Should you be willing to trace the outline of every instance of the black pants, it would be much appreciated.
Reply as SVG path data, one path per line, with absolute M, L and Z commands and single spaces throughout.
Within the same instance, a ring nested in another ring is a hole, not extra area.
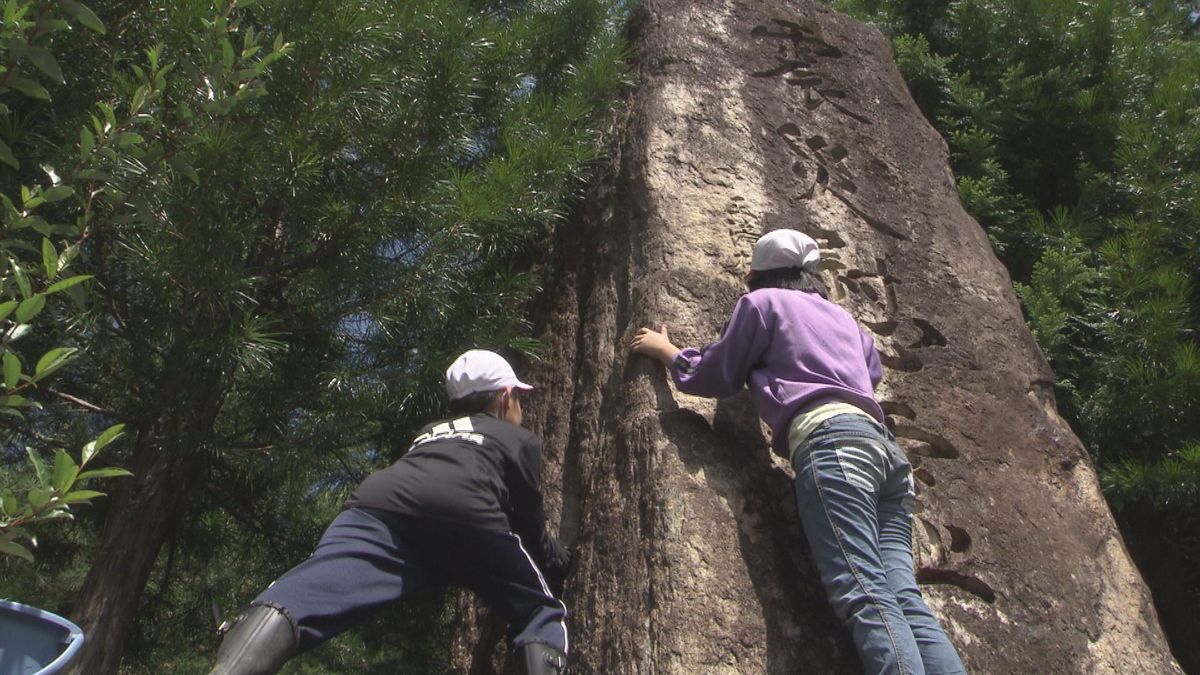
M 358 624 L 383 605 L 424 592 L 437 591 L 451 584 L 473 590 L 509 622 L 510 636 L 517 647 L 529 642 L 543 642 L 566 654 L 568 645 L 564 603 L 554 598 L 542 574 L 515 533 L 480 529 L 438 521 L 406 517 L 378 509 L 353 508 L 343 511 L 326 530 L 311 557 L 279 578 L 251 603 L 276 606 L 290 615 L 300 629 L 300 650 L 310 648 Z

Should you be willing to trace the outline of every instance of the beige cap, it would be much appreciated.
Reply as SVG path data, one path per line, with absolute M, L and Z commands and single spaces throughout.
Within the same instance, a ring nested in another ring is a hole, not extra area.
M 470 350 L 459 356 L 446 371 L 446 389 L 450 399 L 455 400 L 477 392 L 502 390 L 509 387 L 525 390 L 533 390 L 532 386 L 520 381 L 509 363 L 497 353 L 485 350 Z
M 750 270 L 761 271 L 783 268 L 802 268 L 815 272 L 820 260 L 820 250 L 815 240 L 803 233 L 790 229 L 779 229 L 768 233 L 759 238 L 754 245 Z

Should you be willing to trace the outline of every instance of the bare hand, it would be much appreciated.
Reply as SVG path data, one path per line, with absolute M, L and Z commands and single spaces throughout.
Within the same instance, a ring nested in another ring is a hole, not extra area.
M 681 350 L 670 341 L 665 324 L 659 332 L 643 327 L 638 332 L 630 343 L 630 348 L 634 353 L 646 355 L 656 359 L 668 366 Z

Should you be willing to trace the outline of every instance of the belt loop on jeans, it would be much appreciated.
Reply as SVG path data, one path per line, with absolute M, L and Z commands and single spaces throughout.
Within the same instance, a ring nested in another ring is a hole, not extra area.
M 875 421 L 885 438 L 896 444 L 897 439 L 891 428 L 887 425 L 886 421 Z

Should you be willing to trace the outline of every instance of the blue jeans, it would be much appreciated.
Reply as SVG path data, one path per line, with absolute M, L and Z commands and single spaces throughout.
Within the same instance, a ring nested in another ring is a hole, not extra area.
M 923 600 L 914 576 L 912 546 L 912 507 L 914 496 L 911 466 L 887 427 L 859 415 L 838 415 L 823 422 L 793 450 L 792 462 L 796 473 L 795 487 L 799 516 L 834 613 L 848 626 L 867 673 L 921 674 L 966 673 L 965 668 L 952 644 Z

